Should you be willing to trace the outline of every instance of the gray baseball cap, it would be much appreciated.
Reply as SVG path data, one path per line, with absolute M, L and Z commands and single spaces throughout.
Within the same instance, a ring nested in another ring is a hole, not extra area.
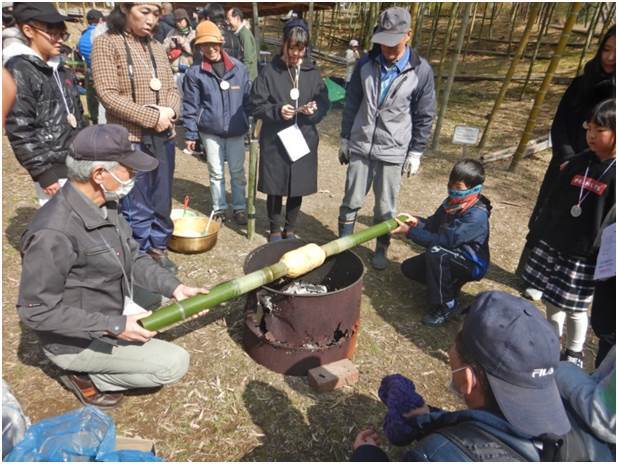
M 372 40 L 373 43 L 391 47 L 397 45 L 410 30 L 411 20 L 410 13 L 406 9 L 399 7 L 393 7 L 387 9 L 380 14 L 378 25 L 373 35 Z
M 77 160 L 94 161 L 115 161 L 125 166 L 141 172 L 147 172 L 156 169 L 159 164 L 157 159 L 137 149 L 129 140 L 129 133 L 125 127 L 115 124 L 101 124 L 86 127 L 79 132 L 72 142 L 72 157 Z

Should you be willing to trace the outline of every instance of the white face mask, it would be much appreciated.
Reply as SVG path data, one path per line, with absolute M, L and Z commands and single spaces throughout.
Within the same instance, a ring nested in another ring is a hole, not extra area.
M 461 371 L 465 369 L 470 368 L 470 366 L 465 366 L 452 370 L 451 371 L 451 378 L 450 382 L 448 386 L 448 389 L 463 401 L 465 402 L 465 397 L 463 393 L 458 389 L 454 381 L 453 374 L 457 372 Z M 474 382 L 473 384 L 475 387 L 476 383 L 476 375 L 475 377 L 474 372 L 471 368 L 474 378 Z
M 102 183 L 101 186 L 105 193 L 112 193 L 116 195 L 120 199 L 126 196 L 133 188 L 135 184 L 135 178 L 133 177 L 125 181 L 120 180 L 113 172 L 108 170 L 107 172 L 120 184 L 119 188 L 112 192 L 108 192 Z

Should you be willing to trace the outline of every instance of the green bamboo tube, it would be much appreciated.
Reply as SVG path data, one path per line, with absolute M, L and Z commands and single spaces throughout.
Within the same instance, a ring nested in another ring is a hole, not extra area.
M 438 2 L 435 8 L 434 16 L 431 29 L 431 34 L 427 54 L 427 61 L 431 63 L 431 56 L 433 51 L 433 47 L 437 29 L 441 13 L 442 3 Z
M 158 331 L 207 309 L 211 308 L 221 303 L 238 297 L 287 275 L 289 270 L 284 263 L 278 262 L 251 273 L 220 284 L 210 289 L 209 294 L 201 294 L 157 309 L 149 316 L 140 320 L 139 322 L 146 330 Z M 349 236 L 343 237 L 321 246 L 327 257 L 337 254 L 394 230 L 398 225 L 396 219 L 390 219 Z M 402 215 L 398 217 L 402 222 L 407 219 L 406 215 Z
M 255 206 L 256 192 L 256 182 L 258 158 L 258 143 L 257 134 L 255 134 L 253 123 L 250 125 L 249 163 L 248 172 L 247 195 L 247 238 L 251 240 L 255 232 L 256 210 Z
M 540 88 L 537 94 L 527 122 L 509 168 L 509 172 L 514 172 L 523 156 L 526 150 L 528 143 L 532 136 L 533 131 L 535 127 L 537 118 L 554 74 L 561 59 L 572 30 L 576 20 L 577 14 L 582 5 L 582 2 L 576 2 L 572 4 L 571 11 L 566 21 L 561 35 Z

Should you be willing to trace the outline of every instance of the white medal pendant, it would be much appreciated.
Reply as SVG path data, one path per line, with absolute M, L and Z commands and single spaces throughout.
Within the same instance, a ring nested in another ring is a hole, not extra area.
M 73 128 L 77 128 L 77 120 L 74 114 L 70 113 L 69 113 L 66 118 L 68 124 Z
M 293 101 L 297 101 L 299 98 L 299 89 L 295 87 L 290 90 L 290 97 Z
M 580 217 L 582 213 L 582 209 L 580 205 L 578 204 L 575 205 L 574 204 L 570 210 L 570 213 L 572 217 L 576 218 Z
M 153 91 L 157 91 L 161 90 L 162 86 L 162 84 L 160 80 L 158 78 L 154 77 L 150 80 L 149 85 L 149 86 Z
M 226 89 L 227 91 L 230 87 L 230 83 L 228 81 L 224 80 L 223 79 L 220 83 L 220 88 L 225 91 Z

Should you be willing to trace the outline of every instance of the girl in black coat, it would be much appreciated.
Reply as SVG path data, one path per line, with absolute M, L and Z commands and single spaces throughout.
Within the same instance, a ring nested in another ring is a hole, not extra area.
M 263 121 L 260 137 L 260 155 L 258 190 L 267 194 L 267 208 L 270 224 L 270 241 L 276 241 L 282 238 L 294 238 L 295 225 L 302 201 L 302 196 L 317 192 L 317 155 L 319 136 L 315 126 L 323 119 L 329 107 L 328 94 L 318 68 L 308 59 L 304 57 L 309 38 L 307 27 L 304 21 L 296 19 L 288 22 L 284 29 L 281 54 L 274 57 L 271 63 L 262 70 L 253 84 L 251 96 L 252 113 L 255 118 Z M 277 133 L 295 124 L 298 126 L 311 152 L 292 162 Z M 282 196 L 287 196 L 285 220 L 282 215 Z
M 587 149 L 586 136 L 586 130 L 582 127 L 596 104 L 615 95 L 615 73 L 616 69 L 615 52 L 615 26 L 611 26 L 601 41 L 595 57 L 584 66 L 584 73 L 573 80 L 564 94 L 560 102 L 551 127 L 552 156 L 539 191 L 538 197 L 529 222 L 529 232 L 527 240 L 518 268 L 517 273 L 521 273 L 530 251 L 538 239 L 533 232 L 535 222 L 539 216 L 540 209 L 546 200 L 559 173 L 561 164 Z M 527 290 L 526 296 L 531 297 L 535 292 L 529 294 Z
M 592 301 L 595 284 L 593 278 L 597 254 L 594 243 L 606 218 L 615 205 L 615 154 L 615 99 L 607 99 L 596 106 L 587 122 L 587 137 L 589 148 L 563 164 L 547 200 L 540 209 L 539 216 L 533 227 L 533 232 L 538 239 L 531 251 L 522 277 L 528 285 L 543 292 L 547 316 L 561 336 L 563 326 L 566 320 L 565 358 L 580 365 L 588 324 L 587 311 Z

